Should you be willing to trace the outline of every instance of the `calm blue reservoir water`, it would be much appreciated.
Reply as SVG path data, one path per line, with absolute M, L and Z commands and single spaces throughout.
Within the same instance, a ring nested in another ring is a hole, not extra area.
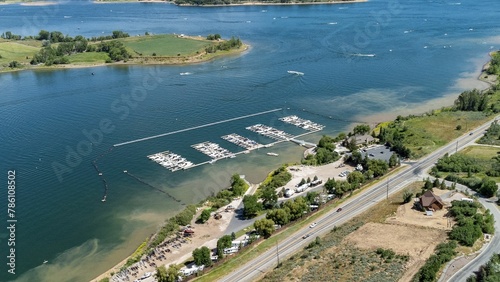
M 126 257 L 167 218 L 187 204 L 195 203 L 226 186 L 232 173 L 243 173 L 251 182 L 259 182 L 269 170 L 284 162 L 298 161 L 303 150 L 292 144 L 281 144 L 271 150 L 280 154 L 279 158 L 267 158 L 264 150 L 173 174 L 150 161 L 144 156 L 161 151 L 170 150 L 196 162 L 208 160 L 205 156 L 191 149 L 190 144 L 206 141 L 216 142 L 233 151 L 241 150 L 219 137 L 234 132 L 267 143 L 271 141 L 244 130 L 246 126 L 262 122 L 296 134 L 304 132 L 277 120 L 281 115 L 296 114 L 327 126 L 323 132 L 305 138 L 315 142 L 321 134 L 335 134 L 359 120 L 374 124 L 399 112 L 424 111 L 444 103 L 451 103 L 450 95 L 472 87 L 485 87 L 475 80 L 481 67 L 488 59 L 488 53 L 499 46 L 500 4 L 497 0 L 426 1 L 422 0 L 398 1 L 375 0 L 365 3 L 338 5 L 226 7 L 209 8 L 181 7 L 165 4 L 96 4 L 86 1 L 72 1 L 44 7 L 0 5 L 0 30 L 25 35 L 36 34 L 40 29 L 57 30 L 70 35 L 99 36 L 120 29 L 133 35 L 149 33 L 181 33 L 193 35 L 219 33 L 224 37 L 237 36 L 252 47 L 244 54 L 189 66 L 114 66 L 51 71 L 27 71 L 0 74 L 0 139 L 1 173 L 6 181 L 8 170 L 16 170 L 16 275 L 7 274 L 7 188 L 4 184 L 0 192 L 1 212 L 0 244 L 1 254 L 0 281 L 88 281 Z M 113 144 L 276 108 L 284 109 L 276 112 L 110 149 Z M 91 162 L 96 159 L 109 187 L 106 203 L 102 203 L 103 185 Z M 146 185 L 125 174 L 124 169 L 151 185 Z M 288 75 L 287 70 L 305 72 L 304 76 Z M 154 189 L 165 191 L 182 202 L 177 202 Z M 53 166 L 66 169 L 58 176 Z M 85 132 L 93 132 L 91 146 Z M 77 160 L 70 152 L 83 152 Z M 181 71 L 193 74 L 180 76 Z

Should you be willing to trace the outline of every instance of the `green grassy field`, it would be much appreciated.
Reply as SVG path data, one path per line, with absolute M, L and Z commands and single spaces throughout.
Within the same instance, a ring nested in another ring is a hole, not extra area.
M 10 62 L 15 61 L 22 63 L 29 63 L 34 54 L 38 52 L 39 48 L 33 46 L 29 46 L 25 44 L 21 44 L 16 42 L 12 42 L 0 41 L 0 54 L 3 58 L 0 58 L 0 66 L 7 66 Z
M 188 56 L 196 54 L 197 51 L 203 51 L 205 47 L 215 43 L 205 40 L 198 40 L 186 38 L 181 38 L 174 35 L 169 34 L 165 35 L 144 36 L 138 37 L 131 37 L 120 39 L 129 50 L 130 48 L 131 53 L 135 55 L 150 56 L 154 53 L 158 56 L 179 56 Z
M 71 64 L 76 64 L 74 65 L 83 64 L 104 63 L 109 57 L 107 53 L 99 52 L 85 52 L 87 53 L 82 53 L 74 54 L 70 56 L 68 56 L 68 60 L 69 58 Z
M 399 127 L 404 133 L 404 145 L 411 149 L 413 158 L 419 158 L 429 153 L 446 144 L 452 140 L 462 135 L 467 133 L 474 128 L 482 124 L 492 117 L 482 112 L 465 112 L 461 111 L 451 112 L 447 111 L 443 112 L 438 111 L 434 111 L 434 114 L 414 117 L 401 121 Z M 387 126 L 389 123 L 384 123 L 378 126 Z M 461 129 L 457 130 L 457 125 L 461 125 Z M 374 130 L 378 132 L 378 127 Z
M 471 157 L 472 157 L 483 160 L 492 161 L 492 158 L 498 155 L 500 151 L 500 148 L 496 147 L 482 146 L 470 146 L 461 151 L 461 153 L 462 153 Z

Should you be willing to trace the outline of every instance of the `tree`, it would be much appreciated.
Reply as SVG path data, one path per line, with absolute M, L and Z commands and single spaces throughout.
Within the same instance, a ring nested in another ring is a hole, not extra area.
M 290 215 L 288 210 L 286 209 L 281 208 L 279 209 L 274 209 L 268 212 L 266 216 L 266 218 L 272 220 L 277 224 L 282 225 L 282 226 L 288 224 L 290 221 Z
M 362 124 L 355 126 L 353 130 L 353 134 L 356 135 L 363 135 L 367 134 L 370 130 L 370 126 L 366 124 Z
M 239 196 L 243 195 L 248 187 L 248 184 L 241 178 L 239 174 L 233 174 L 233 175 L 231 178 L 231 189 L 234 195 L 235 196 Z
M 313 179 L 313 181 L 317 181 L 318 179 L 317 175 L 315 175 Z
M 329 177 L 327 181 L 326 181 L 324 185 L 325 189 L 327 189 L 328 193 L 333 193 L 335 189 L 336 183 L 335 179 L 330 179 Z
M 357 149 L 358 147 L 357 142 L 355 137 L 351 137 L 351 139 L 347 142 L 346 147 L 351 151 L 353 151 Z
M 413 193 L 410 190 L 406 189 L 405 189 L 403 193 L 403 203 L 409 203 L 413 197 Z
M 396 153 L 393 153 L 390 158 L 389 161 L 389 167 L 392 167 L 390 168 L 397 166 L 399 163 L 399 159 Z
M 425 181 L 424 185 L 424 189 L 427 191 L 428 190 L 432 190 L 433 186 L 433 184 L 428 177 Z
M 347 179 L 348 183 L 353 184 L 356 186 L 357 186 L 360 184 L 364 183 L 365 179 L 364 175 L 361 172 L 357 171 L 352 171 L 347 177 Z
M 388 163 L 383 160 L 374 159 L 370 159 L 367 161 L 366 168 L 367 170 L 371 170 L 373 172 L 373 176 L 376 177 L 384 175 L 386 172 L 387 174 L 388 168 L 389 168 Z
M 51 33 L 45 30 L 41 30 L 38 35 L 37 40 L 49 40 L 50 34 Z
M 175 265 L 176 264 L 171 264 L 168 269 L 163 265 L 159 267 L 156 268 L 156 270 L 155 277 L 158 282 L 175 282 L 178 280 L 179 274 L 179 270 L 180 270 L 179 266 Z
M 217 255 L 219 259 L 223 258 L 224 254 L 223 250 L 232 246 L 232 239 L 231 235 L 225 235 L 218 239 L 217 244 Z
M 258 213 L 258 212 L 262 210 L 262 204 L 258 203 L 258 199 L 256 195 L 245 195 L 243 199 L 244 208 L 243 213 L 246 218 L 250 218 L 255 217 Z
M 274 224 L 275 226 L 275 224 L 273 220 L 267 219 L 263 218 L 265 219 L 261 219 L 254 222 L 254 227 L 259 235 L 263 236 L 266 238 L 268 238 L 275 230 Z
M 302 178 L 298 185 L 299 186 L 301 186 L 306 183 L 306 180 L 303 178 Z
M 278 196 L 275 189 L 273 187 L 267 186 L 262 190 L 261 197 L 261 198 L 263 201 L 264 208 L 267 209 L 274 207 L 277 203 L 278 199 Z
M 496 195 L 498 188 L 496 182 L 488 177 L 484 177 L 482 181 L 479 189 L 479 193 L 480 193 L 484 196 L 489 198 L 490 197 L 494 197 L 492 196 Z
M 211 213 L 211 209 L 206 209 L 204 210 L 203 210 L 201 214 L 199 219 L 201 223 L 204 223 L 209 220 Z
M 319 199 L 319 193 L 314 191 L 310 192 L 308 192 L 305 197 L 307 202 L 310 204 L 316 204 L 318 199 Z
M 17 68 L 21 66 L 21 64 L 17 61 L 13 61 L 9 63 L 9 67 L 12 68 Z
M 303 197 L 298 197 L 291 201 L 286 201 L 283 205 L 283 209 L 288 209 L 290 217 L 290 221 L 296 220 L 300 218 L 304 215 L 305 212 L 309 211 L 309 205 Z
M 204 246 L 203 247 L 194 249 L 192 253 L 192 254 L 194 261 L 195 264 L 199 266 L 203 265 L 208 266 L 212 265 L 210 250 L 208 247 Z
M 434 178 L 436 179 L 433 181 L 433 187 L 439 188 L 440 186 L 440 182 L 438 178 Z

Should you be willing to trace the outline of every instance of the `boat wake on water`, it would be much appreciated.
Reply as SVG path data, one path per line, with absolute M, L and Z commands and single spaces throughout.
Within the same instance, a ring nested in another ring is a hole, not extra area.
M 286 72 L 290 73 L 289 74 L 301 75 L 301 76 L 305 74 L 302 72 L 290 70 Z
M 373 54 L 368 54 L 354 53 L 356 54 L 351 54 L 352 56 L 365 57 L 374 57 L 377 55 Z
M 179 74 L 182 76 L 186 75 L 190 75 L 193 73 L 189 72 L 183 72 Z

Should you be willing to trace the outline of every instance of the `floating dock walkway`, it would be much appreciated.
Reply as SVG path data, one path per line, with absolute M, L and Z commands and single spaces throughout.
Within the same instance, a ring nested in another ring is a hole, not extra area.
M 187 160 L 181 156 L 168 151 L 162 152 L 147 156 L 152 160 L 173 172 L 180 170 L 184 170 L 207 164 L 212 164 L 218 160 L 228 158 L 233 158 L 240 154 L 247 154 L 254 150 L 261 148 L 268 148 L 273 146 L 278 143 L 290 141 L 299 145 L 306 147 L 313 147 L 317 145 L 303 140 L 295 139 L 321 130 L 325 127 L 308 120 L 298 118 L 296 115 L 279 119 L 284 122 L 292 124 L 308 131 L 298 135 L 293 135 L 269 126 L 258 124 L 252 126 L 246 127 L 246 129 L 275 140 L 274 142 L 264 145 L 253 140 L 234 133 L 227 135 L 221 136 L 221 138 L 245 149 L 244 151 L 233 153 L 216 143 L 208 141 L 192 145 L 191 147 L 210 157 L 211 160 L 195 164 Z
M 294 136 L 290 134 L 272 127 L 260 124 L 257 124 L 252 126 L 246 127 L 246 129 L 264 136 L 277 140 L 288 140 L 294 137 Z
M 263 145 L 253 140 L 244 137 L 234 133 L 220 137 L 223 139 L 227 141 L 243 148 L 249 150 L 257 149 L 263 147 Z
M 290 115 L 292 116 L 283 117 L 279 119 L 281 121 L 290 124 L 294 125 L 305 130 L 312 131 L 318 131 L 323 129 L 324 127 L 323 125 L 315 123 L 309 120 L 303 119 L 300 118 L 294 115 Z
M 172 153 L 168 151 L 163 151 L 165 152 L 162 152 L 147 156 L 151 160 L 152 160 L 166 168 L 174 172 L 181 169 L 186 169 L 192 166 L 194 164 L 181 156 L 177 154 Z
M 230 151 L 221 147 L 217 144 L 212 142 L 207 141 L 205 142 L 204 142 L 192 145 L 191 147 L 215 160 L 227 158 L 234 158 L 235 154 L 230 152 Z

